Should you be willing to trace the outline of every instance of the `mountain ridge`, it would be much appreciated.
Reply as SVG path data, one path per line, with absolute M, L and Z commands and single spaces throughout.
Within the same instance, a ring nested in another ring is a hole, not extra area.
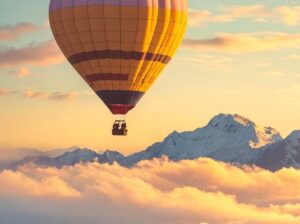
M 64 166 L 73 165 L 80 162 L 85 163 L 96 161 L 100 163 L 107 163 L 111 164 L 116 162 L 123 166 L 131 167 L 143 160 L 149 160 L 165 156 L 173 161 L 177 161 L 189 159 L 196 159 L 202 157 L 206 157 L 223 162 L 239 164 L 254 165 L 273 171 L 286 167 L 300 168 L 300 131 L 293 131 L 287 138 L 283 139 L 278 131 L 271 127 L 266 127 L 260 126 L 247 118 L 237 114 L 219 114 L 211 119 L 206 126 L 191 131 L 179 132 L 175 131 L 168 135 L 163 141 L 155 143 L 142 151 L 126 156 L 119 152 L 107 150 L 103 153 L 97 153 L 89 149 L 77 149 L 54 158 L 50 158 L 46 156 L 28 157 L 16 163 L 14 167 L 25 165 L 29 163 L 33 163 L 39 166 L 54 166 L 60 168 Z

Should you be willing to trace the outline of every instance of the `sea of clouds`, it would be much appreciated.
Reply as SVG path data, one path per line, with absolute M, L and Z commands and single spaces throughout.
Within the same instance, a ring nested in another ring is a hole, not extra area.
M 39 168 L 31 165 L 23 167 L 16 171 L 7 170 L 0 172 L 0 224 L 114 224 L 118 223 L 127 224 L 169 224 L 198 224 L 202 223 L 217 224 L 281 224 L 300 224 L 300 171 L 293 169 L 283 169 L 274 173 L 254 167 L 238 167 L 209 159 L 204 158 L 193 161 L 172 162 L 165 159 L 141 162 L 132 169 L 128 169 L 115 164 L 111 166 L 94 163 L 78 165 L 61 169 L 51 168 Z

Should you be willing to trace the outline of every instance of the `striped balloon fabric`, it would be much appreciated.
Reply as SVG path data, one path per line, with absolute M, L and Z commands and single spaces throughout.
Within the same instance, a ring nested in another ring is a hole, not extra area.
M 152 84 L 175 53 L 181 42 L 186 29 L 188 14 L 188 7 L 187 0 L 51 0 L 49 19 L 54 36 L 60 48 L 68 60 L 82 77 L 103 101 L 113 114 L 125 114 L 134 107 Z

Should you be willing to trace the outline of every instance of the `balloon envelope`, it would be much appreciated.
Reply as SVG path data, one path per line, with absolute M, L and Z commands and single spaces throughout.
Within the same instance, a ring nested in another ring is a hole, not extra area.
M 125 114 L 134 107 L 153 83 L 167 63 L 171 60 L 182 40 L 186 28 L 188 13 L 188 7 L 187 0 L 51 0 L 50 4 L 49 15 L 50 24 L 57 43 L 68 60 L 81 76 L 102 100 L 113 114 Z

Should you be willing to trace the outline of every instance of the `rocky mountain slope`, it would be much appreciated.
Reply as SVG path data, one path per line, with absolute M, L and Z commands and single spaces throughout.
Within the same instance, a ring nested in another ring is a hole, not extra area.
M 280 169 L 284 167 L 293 167 L 299 169 L 300 169 L 300 131 L 293 131 L 287 138 L 273 144 L 268 147 L 260 153 L 260 154 L 252 163 L 256 165 L 272 171 L 275 171 Z
M 63 166 L 72 165 L 81 162 L 85 163 L 95 161 L 112 164 L 113 162 L 117 162 L 121 165 L 131 167 L 140 161 L 166 156 L 173 161 L 178 161 L 188 159 L 196 159 L 200 157 L 208 157 L 217 160 L 232 163 L 241 164 L 256 165 L 274 171 L 286 167 L 291 167 L 300 168 L 300 131 L 296 131 L 283 140 L 280 133 L 273 128 L 259 126 L 252 121 L 240 115 L 223 114 L 219 114 L 212 119 L 206 126 L 195 130 L 181 133 L 173 132 L 162 141 L 154 144 L 143 151 L 127 156 L 127 157 L 118 152 L 108 151 L 100 154 L 88 149 L 77 149 L 74 151 L 70 151 L 60 156 L 53 158 L 46 156 L 38 156 L 28 157 L 16 163 L 14 167 L 32 163 L 41 166 L 54 166 L 59 168 Z

